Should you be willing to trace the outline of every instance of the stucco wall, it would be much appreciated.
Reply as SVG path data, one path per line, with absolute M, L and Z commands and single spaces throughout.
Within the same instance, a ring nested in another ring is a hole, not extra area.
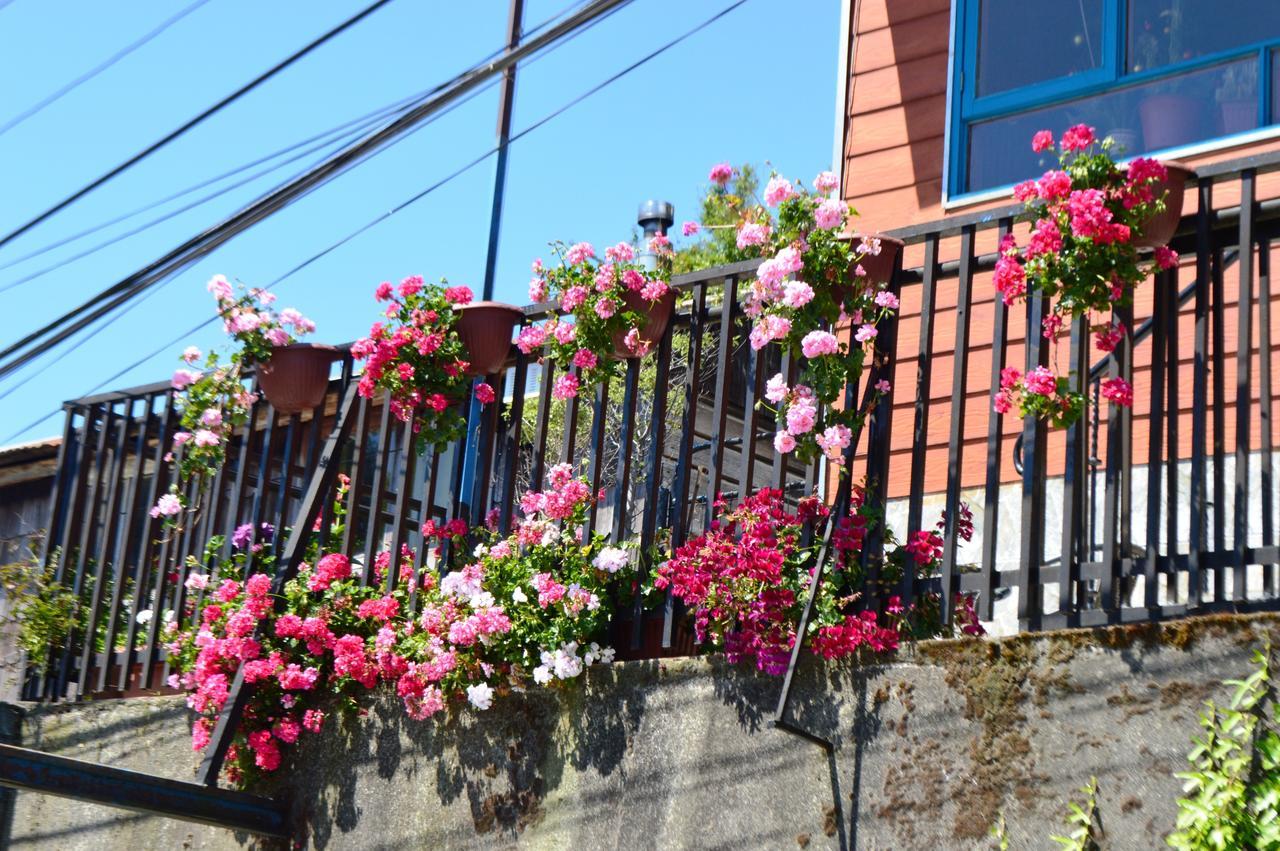
M 807 665 L 797 692 L 796 716 L 805 726 L 835 739 L 835 756 L 766 724 L 780 682 L 709 658 L 622 664 L 594 671 L 583 689 L 504 697 L 483 717 L 465 713 L 444 723 L 409 722 L 391 694 L 372 701 L 365 717 L 328 731 L 304 747 L 278 793 L 289 796 L 309 847 L 329 849 L 410 847 L 527 848 L 839 848 L 985 848 L 987 820 L 1004 811 L 1015 848 L 1047 848 L 1047 834 L 1060 831 L 1064 800 L 1096 773 L 1100 783 L 1100 810 L 1111 848 L 1156 848 L 1173 824 L 1179 780 L 1202 699 L 1227 696 L 1219 681 L 1243 673 L 1263 631 L 1280 631 L 1276 617 L 1221 616 L 1153 628 L 1055 634 L 1043 639 L 928 643 L 891 665 L 866 668 Z M 22 731 L 28 746 L 179 776 L 189 776 L 195 760 L 187 749 L 185 712 L 177 698 L 156 698 L 29 712 Z M 11 847 L 103 848 L 234 847 L 246 839 L 226 833 L 21 792 L 11 826 Z

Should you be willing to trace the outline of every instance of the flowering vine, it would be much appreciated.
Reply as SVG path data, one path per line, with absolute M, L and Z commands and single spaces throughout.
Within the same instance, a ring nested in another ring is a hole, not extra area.
M 581 532 L 593 494 L 566 464 L 548 471 L 548 489 L 521 497 L 522 518 L 511 536 L 500 537 L 457 521 L 423 524 L 424 539 L 441 544 L 425 566 L 408 546 L 395 555 L 399 577 L 390 588 L 391 552 L 383 551 L 367 566 L 340 551 L 347 480 L 340 477 L 333 524 L 312 545 L 306 561 L 278 599 L 271 596 L 272 555 L 262 550 L 252 563 L 259 572 L 246 576 L 248 537 L 237 543 L 232 559 L 218 561 L 221 539 L 211 539 L 203 561 L 192 561 L 186 581 L 189 601 L 182 622 L 166 627 L 167 648 L 179 671 L 170 683 L 187 691 L 187 703 L 200 716 L 193 727 L 193 748 L 205 748 L 239 666 L 254 689 L 228 755 L 227 773 L 234 783 L 280 767 L 286 749 L 307 733 L 319 733 L 333 712 L 354 710 L 360 697 L 383 682 L 394 688 L 410 718 L 423 720 L 464 704 L 483 712 L 505 691 L 572 681 L 589 665 L 613 661 L 613 650 L 600 645 L 613 605 L 614 576 L 629 569 L 629 552 Z M 468 531 L 488 540 L 466 553 Z M 445 542 L 454 557 L 444 562 Z
M 764 396 L 774 407 L 778 427 L 774 442 L 775 450 L 809 460 L 819 452 L 838 465 L 864 421 L 867 408 L 839 406 L 845 386 L 857 386 L 879 333 L 878 324 L 898 309 L 898 298 L 880 282 L 869 281 L 860 261 L 883 250 L 879 239 L 869 238 L 854 243 L 842 233 L 852 212 L 844 201 L 834 196 L 839 181 L 832 172 L 823 172 L 814 179 L 814 192 L 775 174 L 764 190 L 764 204 L 744 206 L 736 230 L 736 248 L 763 259 L 745 295 L 744 311 L 752 322 L 749 343 L 755 351 L 776 342 L 800 364 L 795 379 L 780 372 L 768 379 Z M 735 170 L 721 163 L 709 175 L 712 182 L 724 188 L 732 179 Z M 868 404 L 890 388 L 884 379 L 871 388 Z M 844 324 L 853 325 L 848 340 L 835 332 Z M 684 232 L 696 235 L 699 226 L 691 222 Z
M 240 346 L 224 361 L 216 350 L 205 355 L 195 346 L 186 347 L 180 358 L 185 365 L 174 372 L 171 382 L 180 419 L 178 430 L 173 434 L 170 460 L 177 464 L 178 480 L 149 512 L 172 523 L 186 507 L 183 485 L 194 479 L 202 483 L 225 462 L 226 444 L 235 428 L 246 423 L 256 396 L 245 387 L 245 375 L 250 366 L 267 362 L 274 347 L 291 345 L 298 337 L 315 331 L 315 324 L 293 308 L 272 311 L 276 295 L 258 288 L 234 287 L 223 275 L 213 275 L 206 287 L 215 299 L 225 332 Z
M 360 395 L 371 400 L 380 392 L 388 393 L 391 412 L 402 422 L 411 422 L 420 451 L 430 444 L 440 449 L 462 436 L 466 425 L 457 403 L 468 395 L 466 350 L 455 329 L 460 308 L 474 299 L 469 287 L 427 284 L 421 276 L 409 276 L 395 286 L 385 280 L 375 289 L 375 300 L 387 303 L 384 312 L 387 321 L 374 323 L 368 335 L 352 345 L 352 357 L 366 362 L 357 388 Z M 482 404 L 494 401 L 494 390 L 483 382 L 474 391 Z
M 539 259 L 532 262 L 533 277 L 529 286 L 529 298 L 537 304 L 553 297 L 572 322 L 557 314 L 543 324 L 526 326 L 517 337 L 516 345 L 527 355 L 549 346 L 551 360 L 562 370 L 553 390 L 556 399 L 574 398 L 579 389 L 619 375 L 618 356 L 645 356 L 655 342 L 644 335 L 649 310 L 660 300 L 674 297 L 666 279 L 670 270 L 671 242 L 661 233 L 649 240 L 648 247 L 657 260 L 657 271 L 650 271 L 637 262 L 635 248 L 625 241 L 607 248 L 602 262 L 590 243 L 552 244 L 558 262 L 549 268 Z
M 1055 343 L 1063 327 L 1073 319 L 1110 311 L 1110 319 L 1091 324 L 1099 350 L 1113 352 L 1131 332 L 1116 315 L 1115 308 L 1131 306 L 1133 291 L 1152 271 L 1177 267 L 1178 255 L 1166 246 L 1157 246 L 1150 261 L 1140 259 L 1138 241 L 1147 222 L 1165 210 L 1168 169 L 1158 161 L 1138 157 L 1122 168 L 1112 159 L 1113 139 L 1097 140 L 1093 127 L 1078 125 L 1066 130 L 1057 143 L 1047 129 L 1035 133 L 1031 144 L 1035 152 L 1058 150 L 1060 167 L 1014 187 L 1014 197 L 1025 205 L 1025 218 L 1032 226 L 1026 245 L 1020 247 L 1011 233 L 1001 242 L 993 282 L 1006 306 L 1035 293 L 1052 298 L 1051 312 L 1043 319 L 1042 335 Z M 1039 365 L 1026 375 L 1015 369 L 1006 369 L 993 403 L 997 412 L 1005 413 L 1017 408 L 1020 415 L 1047 419 L 1057 426 L 1071 425 L 1084 413 L 1085 401 L 1082 392 L 1070 390 L 1068 380 Z M 1101 394 L 1115 404 L 1126 408 L 1132 405 L 1132 387 L 1121 377 L 1106 380 Z

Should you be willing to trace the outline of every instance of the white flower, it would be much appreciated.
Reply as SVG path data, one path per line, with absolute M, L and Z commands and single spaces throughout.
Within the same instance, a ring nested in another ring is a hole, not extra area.
M 473 552 L 474 557 L 478 558 L 482 558 L 488 553 L 489 549 L 485 544 L 481 543 L 476 545 Z
M 208 584 L 209 576 L 205 574 L 195 573 L 194 572 L 189 575 L 184 584 L 188 590 L 198 590 L 206 588 Z
M 153 612 L 150 608 L 145 610 L 139 611 L 135 619 L 138 624 L 147 624 L 152 620 Z
M 523 589 L 517 586 L 512 594 L 512 600 L 517 603 L 524 603 L 528 601 L 528 597 L 523 590 Z
M 596 642 L 592 642 L 587 652 L 583 654 L 584 663 L 589 666 L 596 663 L 605 664 L 609 664 L 613 662 L 615 655 L 614 649 L 610 647 L 601 647 Z
M 480 710 L 488 710 L 492 704 L 494 691 L 487 683 L 479 683 L 467 687 L 468 701 L 476 708 Z
M 559 539 L 559 530 L 553 526 L 549 526 L 543 534 L 540 543 L 543 546 L 550 546 L 555 544 Z
M 495 605 L 495 600 L 492 594 L 486 590 L 479 593 L 472 595 L 469 600 L 469 604 L 473 609 L 490 608 Z
M 583 661 L 577 654 L 577 642 L 569 642 L 553 653 L 553 666 L 556 677 L 563 679 L 570 679 L 579 675 L 583 669 Z
M 600 598 L 594 593 L 590 593 L 586 607 L 588 611 L 596 611 L 600 605 Z
M 594 559 L 593 564 L 596 568 L 612 574 L 626 567 L 630 561 L 626 550 L 616 547 L 604 547 Z
M 534 669 L 533 676 L 535 683 L 541 685 L 545 685 L 553 679 L 553 675 L 547 665 L 541 665 Z

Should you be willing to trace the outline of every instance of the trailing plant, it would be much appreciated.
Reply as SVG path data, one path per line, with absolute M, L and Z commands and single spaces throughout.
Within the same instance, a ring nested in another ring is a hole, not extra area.
M 186 585 L 196 599 L 183 625 L 167 632 L 168 649 L 180 672 L 173 682 L 188 691 L 188 703 L 200 716 L 193 729 L 194 749 L 204 749 L 240 664 L 254 689 L 228 756 L 228 776 L 236 783 L 280 767 L 284 750 L 307 732 L 319 732 L 332 711 L 354 711 L 360 698 L 383 681 L 394 686 L 410 717 L 421 720 L 465 704 L 482 711 L 507 690 L 573 681 L 589 664 L 611 662 L 614 651 L 599 644 L 609 617 L 615 575 L 630 568 L 629 552 L 581 532 L 593 495 L 565 464 L 548 471 L 548 489 L 521 497 L 523 518 L 509 537 L 501 538 L 458 521 L 424 524 L 423 537 L 440 545 L 425 566 L 408 546 L 395 555 L 385 550 L 369 565 L 350 560 L 341 550 L 345 480 L 341 482 L 334 508 L 336 521 L 313 543 L 297 576 L 286 583 L 281 599 L 272 598 L 269 573 L 245 575 L 248 558 L 240 545 L 230 560 L 218 561 L 216 541 L 205 551 L 204 572 L 190 572 Z M 268 552 L 252 561 L 261 572 L 274 567 Z M 488 540 L 467 553 L 467 532 Z
M 233 286 L 223 275 L 215 275 L 206 286 L 216 301 L 225 332 L 239 346 L 226 355 L 212 350 L 206 355 L 193 345 L 186 348 L 180 357 L 186 366 L 174 371 L 171 382 L 180 419 L 178 430 L 173 434 L 170 460 L 176 464 L 177 480 L 149 512 L 172 523 L 188 506 L 183 492 L 187 483 L 196 479 L 202 490 L 207 479 L 225 463 L 226 444 L 235 428 L 246 423 L 256 396 L 244 386 L 247 370 L 268 360 L 274 347 L 293 344 L 297 337 L 313 332 L 316 325 L 292 307 L 276 312 L 271 308 L 277 298 L 266 290 Z
M 667 280 L 670 273 L 671 243 L 664 234 L 649 239 L 648 248 L 657 263 L 654 271 L 637 262 L 636 247 L 623 241 L 606 249 L 604 261 L 599 260 L 591 243 L 551 243 L 557 264 L 547 268 L 539 258 L 531 264 L 534 276 L 529 285 L 529 299 L 537 304 L 552 298 L 572 321 L 556 313 L 544 324 L 525 326 L 515 344 L 527 355 L 548 348 L 548 358 L 562 370 L 553 390 L 557 400 L 575 397 L 579 389 L 621 374 L 616 352 L 620 347 L 631 356 L 648 355 L 651 344 L 641 335 L 647 321 L 645 306 L 651 306 L 671 293 Z
M 814 496 L 800 500 L 795 513 L 788 510 L 780 490 L 764 488 L 732 508 L 721 499 L 715 504 L 716 517 L 707 532 L 678 547 L 657 570 L 653 585 L 660 591 L 668 590 L 692 610 L 696 642 L 725 652 L 729 661 L 752 660 L 760 670 L 773 675 L 785 673 L 819 546 L 805 543 L 805 527 L 829 517 L 829 509 Z M 812 652 L 828 659 L 896 650 L 900 641 L 951 633 L 938 616 L 938 601 L 926 598 L 907 608 L 897 596 L 888 595 L 882 611 L 868 606 L 868 598 L 897 582 L 903 569 L 925 577 L 938 568 L 942 538 L 935 532 L 920 532 L 903 546 L 889 538 L 879 573 L 885 588 L 871 586 L 862 569 L 861 556 L 866 537 L 876 520 L 858 495 L 848 516 L 837 518 L 830 539 L 832 552 L 809 625 Z M 967 634 L 984 634 L 968 597 L 956 598 L 955 627 Z
M 774 440 L 775 449 L 782 454 L 794 452 L 806 462 L 820 452 L 836 465 L 864 422 L 870 403 L 891 388 L 885 379 L 872 388 L 865 408 L 840 404 L 846 386 L 857 387 L 879 331 L 877 324 L 898 309 L 898 299 L 892 292 L 868 280 L 859 261 L 882 250 L 878 239 L 864 239 L 855 244 L 842 233 L 852 212 L 845 202 L 834 196 L 839 180 L 829 171 L 815 177 L 813 192 L 774 173 L 764 190 L 764 203 L 749 204 L 735 195 L 731 209 L 736 216 L 735 247 L 744 256 L 764 259 L 745 295 L 743 310 L 753 323 L 748 342 L 755 351 L 777 342 L 799 365 L 797 380 L 780 372 L 769 378 L 764 397 L 773 405 L 779 427 Z M 725 163 L 712 168 L 711 181 L 724 188 L 734 177 L 734 170 Z M 696 225 L 684 227 L 686 235 L 697 235 L 702 229 Z M 848 335 L 834 333 L 843 324 L 853 325 Z M 720 242 L 725 237 L 714 233 L 703 241 Z
M 1068 802 L 1069 812 L 1065 820 L 1068 826 L 1072 828 L 1067 835 L 1052 835 L 1051 839 L 1070 851 L 1096 851 L 1099 847 L 1098 839 L 1103 833 L 1097 811 L 1097 776 L 1091 776 L 1089 783 L 1079 790 L 1086 798 L 1083 806 L 1072 801 Z
M 442 449 L 462 436 L 466 425 L 457 403 L 467 397 L 469 385 L 465 348 L 455 329 L 461 308 L 473 300 L 470 287 L 427 284 L 420 275 L 404 278 L 397 287 L 384 280 L 375 290 L 375 300 L 387 303 L 384 311 L 387 321 L 374 323 L 368 335 L 352 345 L 352 356 L 366 363 L 357 389 L 361 396 L 371 399 L 381 392 L 388 393 L 392 412 L 401 422 L 411 422 L 420 453 L 429 445 Z M 482 404 L 494 401 L 494 390 L 488 384 L 480 383 L 475 392 Z
M 1193 769 L 1176 775 L 1184 781 L 1184 797 L 1179 799 L 1176 829 L 1166 840 L 1174 848 L 1220 851 L 1247 848 L 1280 848 L 1280 729 L 1277 725 L 1276 692 L 1271 673 L 1273 654 L 1269 640 L 1264 649 L 1253 651 L 1254 672 L 1242 680 L 1227 680 L 1235 689 L 1228 707 L 1219 707 L 1210 701 L 1200 719 L 1203 733 L 1187 757 Z
M 1158 161 L 1138 157 L 1122 169 L 1111 156 L 1116 143 L 1109 137 L 1098 141 L 1093 128 L 1082 124 L 1066 130 L 1058 142 L 1047 129 L 1036 133 L 1031 143 L 1034 152 L 1057 151 L 1060 167 L 1014 187 L 1014 198 L 1025 205 L 1024 218 L 1032 227 L 1024 248 L 1011 233 L 1002 240 L 992 281 L 1007 306 L 1029 296 L 1049 297 L 1052 307 L 1043 321 L 1042 334 L 1055 345 L 1064 326 L 1074 319 L 1109 312 L 1108 319 L 1090 322 L 1098 349 L 1111 353 L 1132 333 L 1115 311 L 1131 305 L 1134 290 L 1153 270 L 1175 268 L 1178 255 L 1166 246 L 1157 247 L 1150 262 L 1141 259 L 1136 241 L 1146 221 L 1165 210 L 1167 168 Z M 1070 390 L 1068 380 L 1041 366 L 1024 376 L 1017 368 L 1007 368 L 995 397 L 995 410 L 1005 414 L 1016 407 L 1021 417 L 1035 416 L 1062 427 L 1078 420 L 1086 407 L 1082 392 Z M 1102 394 L 1117 406 L 1132 406 L 1132 387 L 1122 378 L 1114 377 L 1103 382 Z

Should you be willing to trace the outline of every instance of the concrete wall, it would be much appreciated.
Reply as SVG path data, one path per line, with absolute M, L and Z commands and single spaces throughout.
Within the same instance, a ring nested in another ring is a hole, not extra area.
M 1093 774 L 1099 778 L 1101 814 L 1111 848 L 1157 848 L 1174 823 L 1179 780 L 1202 700 L 1227 696 L 1220 680 L 1243 674 L 1263 632 L 1280 632 L 1277 617 L 1220 616 L 1144 628 L 1059 633 L 1038 639 L 926 643 L 893 664 L 863 668 L 807 664 L 796 695 L 795 716 L 804 726 L 835 739 L 834 755 L 766 724 L 781 683 L 711 658 L 623 664 L 593 671 L 584 688 L 504 697 L 483 717 L 466 712 L 444 723 L 409 722 L 391 694 L 372 700 L 364 717 L 333 728 L 301 749 L 277 791 L 291 799 L 307 847 L 326 849 L 426 847 L 467 848 L 987 848 L 986 825 L 1004 811 L 1014 848 L 1048 848 L 1048 834 L 1061 831 L 1065 802 Z M 187 749 L 185 711 L 178 699 L 113 701 L 69 709 L 35 708 L 26 717 L 23 734 L 28 746 L 179 776 L 190 776 L 195 760 Z M 20 792 L 11 826 L 11 848 L 233 848 L 248 838 Z

